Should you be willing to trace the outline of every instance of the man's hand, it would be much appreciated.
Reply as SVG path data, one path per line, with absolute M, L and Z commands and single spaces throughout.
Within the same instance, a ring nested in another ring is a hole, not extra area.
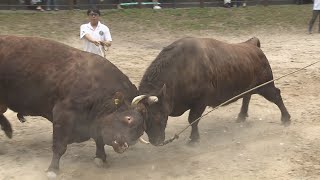
M 100 45 L 100 41 L 98 41 L 92 40 L 94 41 L 90 41 L 97 46 L 98 46 Z
M 111 45 L 111 41 L 102 41 L 99 43 L 103 46 L 110 47 Z

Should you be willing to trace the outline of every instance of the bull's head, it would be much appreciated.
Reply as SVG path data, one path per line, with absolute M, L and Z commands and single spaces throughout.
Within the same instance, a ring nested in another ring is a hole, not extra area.
M 154 96 L 150 96 L 146 95 L 137 96 L 132 102 L 134 104 L 141 103 L 146 107 L 147 113 L 146 124 L 146 128 L 145 132 L 146 132 L 149 138 L 150 143 L 157 146 L 158 145 L 162 143 L 165 139 L 165 129 L 166 127 L 169 114 L 169 110 L 168 97 L 166 91 L 166 85 L 164 85 L 162 89 Z
M 121 153 L 125 151 L 129 146 L 135 144 L 140 137 L 142 136 L 145 130 L 145 123 L 144 119 L 146 118 L 146 110 L 144 105 L 139 103 L 140 104 L 131 105 L 130 102 L 126 102 L 122 94 L 117 92 L 112 100 L 112 101 L 108 103 L 107 108 L 108 110 L 112 105 L 115 110 L 111 113 L 104 116 L 101 116 L 100 121 L 101 123 L 98 124 L 100 131 L 99 131 L 104 143 L 109 145 L 113 147 L 116 152 Z

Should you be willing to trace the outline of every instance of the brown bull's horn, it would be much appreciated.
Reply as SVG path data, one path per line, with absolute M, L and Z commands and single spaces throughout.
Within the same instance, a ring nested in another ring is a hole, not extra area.
M 131 104 L 134 105 L 138 104 L 140 101 L 146 97 L 146 95 L 140 95 L 138 96 L 133 99 Z
M 140 136 L 139 140 L 141 143 L 146 144 L 150 144 L 150 142 L 145 140 L 141 137 Z
M 154 96 L 150 96 L 148 99 L 148 104 L 150 105 L 154 103 L 158 102 L 158 97 Z

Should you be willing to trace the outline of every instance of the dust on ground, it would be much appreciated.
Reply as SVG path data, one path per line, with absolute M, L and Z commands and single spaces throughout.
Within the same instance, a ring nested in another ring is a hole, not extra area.
M 181 135 L 179 139 L 166 146 L 158 147 L 137 144 L 123 154 L 116 154 L 111 147 L 106 146 L 107 158 L 108 163 L 102 168 L 96 167 L 93 162 L 95 151 L 95 145 L 93 141 L 69 145 L 67 151 L 61 160 L 60 166 L 61 172 L 58 178 L 67 180 L 74 179 L 151 179 L 159 180 L 172 179 L 192 180 L 197 179 L 320 179 L 320 103 L 319 99 L 320 77 L 319 64 L 280 80 L 275 83 L 277 87 L 281 89 L 283 100 L 292 118 L 292 124 L 288 127 L 283 127 L 280 122 L 280 111 L 276 106 L 258 95 L 253 95 L 249 108 L 249 116 L 245 123 L 235 123 L 235 119 L 240 110 L 241 100 L 215 111 L 202 119 L 199 124 L 201 140 L 197 145 L 189 147 L 186 143 L 190 133 L 190 129 Z M 217 34 L 213 32 L 199 32 L 187 34 L 152 33 L 144 33 L 140 32 L 129 34 L 113 33 L 113 46 L 108 51 L 107 58 L 128 76 L 132 82 L 138 85 L 145 69 L 161 50 L 165 46 L 182 37 L 188 36 L 209 37 L 232 43 L 241 42 L 255 36 L 260 39 L 262 48 L 270 62 L 275 78 L 319 60 L 319 42 L 320 34 L 309 35 L 304 32 L 282 32 L 269 34 L 262 30 L 250 35 L 228 34 Z M 6 138 L 3 132 L 0 132 L 0 179 L 28 179 L 36 180 L 46 179 L 46 171 L 52 156 L 51 148 L 52 124 L 42 117 L 27 117 L 27 122 L 22 124 L 18 120 L 14 112 L 9 111 L 5 114 L 12 124 L 14 130 L 13 139 Z M 187 112 L 179 118 L 169 118 L 165 136 L 170 137 L 188 125 Z M 77 37 L 68 37 L 63 43 L 81 49 L 81 44 Z

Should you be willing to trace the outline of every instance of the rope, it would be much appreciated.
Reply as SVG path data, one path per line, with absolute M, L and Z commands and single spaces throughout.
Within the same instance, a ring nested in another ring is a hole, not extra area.
M 316 61 L 316 62 L 310 64 L 297 70 L 284 75 L 279 77 L 279 78 L 274 79 L 266 82 L 262 84 L 248 90 L 230 99 L 215 107 L 213 109 L 202 115 L 191 123 L 184 128 L 184 129 L 177 133 L 171 138 L 165 141 L 161 144 L 158 146 L 163 146 L 174 141 L 176 139 L 178 139 L 180 134 L 182 133 L 191 126 L 202 118 L 220 107 L 225 105 L 242 96 L 257 89 L 270 83 L 278 80 L 285 77 L 298 72 L 317 63 L 319 63 L 320 61 Z
M 99 47 L 101 55 L 103 55 L 104 58 L 106 58 L 106 53 L 109 49 L 109 48 L 108 46 L 106 50 L 104 45 L 99 45 Z

